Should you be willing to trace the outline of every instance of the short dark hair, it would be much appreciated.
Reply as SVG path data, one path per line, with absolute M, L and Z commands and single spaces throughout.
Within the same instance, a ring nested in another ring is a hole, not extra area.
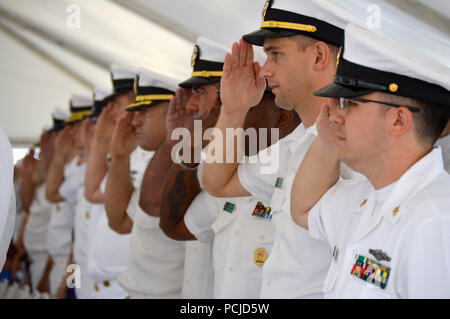
M 299 49 L 301 52 L 305 51 L 308 47 L 314 46 L 319 40 L 306 36 L 300 35 L 300 34 L 292 37 L 297 44 Z M 339 53 L 339 49 L 340 48 L 335 45 L 325 42 L 323 43 L 326 43 L 330 50 L 332 54 L 333 57 L 337 59 L 338 51 Z
M 384 100 L 396 104 L 420 107 L 420 112 L 416 113 L 412 113 L 416 125 L 416 135 L 419 141 L 425 144 L 431 143 L 432 146 L 440 137 L 450 118 L 450 108 L 415 99 L 397 96 L 390 94 L 382 93 Z

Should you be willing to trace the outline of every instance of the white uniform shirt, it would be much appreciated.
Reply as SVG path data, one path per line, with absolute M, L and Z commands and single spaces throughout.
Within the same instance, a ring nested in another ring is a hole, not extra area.
M 331 259 L 331 249 L 321 241 L 311 238 L 306 231 L 295 224 L 290 215 L 290 192 L 293 179 L 304 157 L 317 136 L 317 131 L 315 125 L 306 129 L 301 123 L 293 132 L 268 148 L 259 152 L 258 156 L 264 154 L 271 159 L 271 168 L 270 173 L 264 173 L 263 168 L 270 166 L 262 164 L 260 160 L 256 160 L 256 163 L 246 163 L 239 165 L 238 170 L 240 182 L 254 197 L 263 199 L 263 203 L 268 203 L 272 210 L 272 220 L 276 229 L 274 242 L 271 253 L 263 268 L 263 283 L 260 298 L 322 298 L 322 288 Z
M 214 241 L 213 250 L 214 280 L 214 298 L 259 298 L 262 279 L 262 266 L 270 253 L 274 236 L 274 228 L 270 218 L 253 216 L 258 201 L 251 197 L 225 198 L 214 198 L 205 191 L 201 191 L 194 200 L 183 218 L 187 227 L 199 240 L 206 242 Z
M 6 254 L 14 231 L 15 213 L 15 208 L 16 204 L 15 199 L 15 193 L 13 182 L 13 174 L 14 168 L 12 149 L 9 141 L 6 135 L 0 127 L 0 204 L 0 240 L 1 238 L 0 247 L 0 267 L 2 267 L 6 259 Z
M 384 189 L 377 193 L 369 182 L 340 181 L 328 191 L 309 213 L 308 225 L 310 236 L 324 241 L 334 248 L 334 258 L 328 273 L 324 288 L 327 297 L 332 298 L 450 298 L 450 177 L 443 169 L 441 149 L 435 149 L 412 166 L 391 188 L 387 195 Z M 377 194 L 380 201 L 376 202 Z
M 73 160 L 64 167 L 64 181 L 58 190 L 60 194 L 65 200 L 56 204 L 52 205 L 51 214 L 51 218 L 48 230 L 48 251 L 51 256 L 61 256 L 68 257 L 70 253 L 72 245 L 74 220 L 74 205 L 75 207 L 78 192 L 83 180 L 85 165 L 77 166 L 77 156 Z
M 445 170 L 449 173 L 450 173 L 450 134 L 446 136 L 442 138 L 441 138 L 436 142 L 436 146 L 440 146 L 442 150 L 442 153 L 444 165 Z
M 84 194 L 84 185 L 81 186 L 78 191 L 77 202 L 75 206 L 74 227 L 73 259 L 80 265 L 84 265 L 86 260 L 87 252 L 87 243 L 89 227 L 89 222 L 91 218 L 91 210 L 92 204 L 85 199 Z
M 212 243 L 208 242 L 202 242 L 198 240 L 185 241 L 185 248 L 184 271 L 182 287 L 182 298 L 187 299 L 211 299 L 214 295 L 214 270 L 212 264 Z
M 139 206 L 140 187 L 145 170 L 154 152 L 145 152 L 146 157 L 142 159 L 140 168 L 136 178 L 140 186 L 133 193 L 127 209 L 127 213 L 133 221 L 133 225 L 129 247 L 129 256 L 125 270 L 118 278 L 119 283 L 129 294 L 142 296 L 146 298 L 180 298 L 183 273 L 185 247 L 183 242 L 175 241 L 167 237 L 162 231 L 159 226 L 159 217 L 148 216 Z
M 24 234 L 24 245 L 27 251 L 36 251 L 47 252 L 47 232 L 51 214 L 51 204 L 46 200 L 45 193 L 45 182 L 36 189 L 34 197 L 29 210 L 30 215 L 26 224 Z
M 107 216 L 103 204 L 102 209 L 99 217 L 96 212 L 94 212 L 97 216 L 93 232 L 89 231 L 92 235 L 92 238 L 88 239 L 89 244 L 88 253 L 88 273 L 97 282 L 114 280 L 125 270 L 128 258 L 129 243 L 131 234 L 118 234 L 109 227 Z M 147 160 L 142 155 L 143 150 L 138 147 L 130 154 L 130 179 L 135 187 L 142 179 L 138 176 L 142 169 L 136 169 L 137 166 L 142 167 L 141 162 Z M 107 177 L 106 175 L 101 185 L 101 190 L 104 194 L 105 190 Z

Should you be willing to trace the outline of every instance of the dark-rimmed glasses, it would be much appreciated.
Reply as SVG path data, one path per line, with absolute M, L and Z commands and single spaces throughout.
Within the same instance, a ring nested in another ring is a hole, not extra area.
M 412 112 L 418 113 L 420 112 L 420 108 L 411 106 L 397 104 L 380 101 L 370 100 L 358 98 L 359 97 L 346 98 L 340 97 L 342 98 L 338 98 L 338 104 L 340 109 L 344 109 L 348 105 L 348 101 L 354 101 L 362 103 L 366 103 L 371 102 L 386 105 L 392 107 L 402 107 L 402 106 L 407 108 Z

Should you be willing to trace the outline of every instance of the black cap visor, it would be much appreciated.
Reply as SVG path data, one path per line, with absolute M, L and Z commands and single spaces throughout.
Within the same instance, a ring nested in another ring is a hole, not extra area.
M 179 86 L 183 88 L 191 88 L 194 86 L 200 86 L 204 85 L 213 84 L 220 82 L 221 78 L 222 77 L 212 77 L 208 78 L 202 77 L 192 77 L 183 82 L 179 83 Z
M 333 83 L 313 93 L 316 96 L 334 98 L 340 98 L 342 97 L 347 98 L 358 97 L 366 95 L 374 92 L 374 90 L 363 88 L 351 87 L 338 84 Z
M 299 34 L 299 32 L 291 30 L 285 29 L 270 29 L 266 28 L 264 29 L 259 29 L 253 32 L 244 35 L 243 38 L 246 41 L 254 45 L 261 46 L 263 46 L 266 38 L 277 38 L 293 36 Z

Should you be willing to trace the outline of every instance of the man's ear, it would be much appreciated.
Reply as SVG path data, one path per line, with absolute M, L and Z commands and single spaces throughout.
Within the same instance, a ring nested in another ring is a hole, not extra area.
M 325 69 L 328 65 L 329 61 L 331 57 L 331 51 L 329 47 L 326 43 L 322 41 L 319 41 L 315 43 L 313 48 L 314 52 L 314 60 L 313 69 L 316 71 L 321 71 Z
M 397 107 L 389 109 L 385 116 L 387 121 L 389 136 L 393 137 L 396 136 L 402 135 L 413 127 L 413 117 L 412 113 L 408 108 L 404 107 Z
M 284 110 L 286 109 L 279 109 L 277 113 L 277 121 L 274 127 L 281 128 L 287 125 L 291 122 L 293 116 L 292 112 L 294 111 Z
M 441 138 L 446 136 L 450 134 L 450 120 L 449 120 L 441 135 Z

